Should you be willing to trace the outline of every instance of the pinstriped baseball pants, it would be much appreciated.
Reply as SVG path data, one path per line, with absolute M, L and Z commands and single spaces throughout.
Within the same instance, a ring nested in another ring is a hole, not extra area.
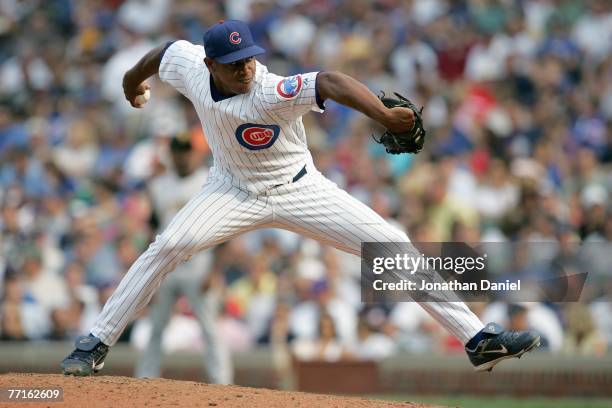
M 165 276 L 178 265 L 200 251 L 219 244 L 248 231 L 261 228 L 281 228 L 295 232 L 350 253 L 360 256 L 362 242 L 409 242 L 408 237 L 402 232 L 388 223 L 371 209 L 339 188 L 314 169 L 309 169 L 308 174 L 296 182 L 271 189 L 265 195 L 255 195 L 240 189 L 221 176 L 210 175 L 206 184 L 177 214 L 166 229 L 134 263 L 104 307 L 91 332 L 106 344 L 111 346 L 115 343 L 126 326 L 147 304 Z M 424 302 L 419 304 L 448 330 L 465 344 L 484 326 L 475 314 L 462 302 Z

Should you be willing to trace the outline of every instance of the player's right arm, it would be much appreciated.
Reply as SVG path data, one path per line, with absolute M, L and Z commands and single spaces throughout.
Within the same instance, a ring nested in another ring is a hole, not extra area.
M 150 51 L 144 56 L 129 70 L 124 74 L 123 81 L 123 88 L 125 97 L 133 107 L 139 108 L 141 106 L 135 103 L 135 98 L 139 95 L 144 94 L 145 90 L 151 88 L 145 81 L 151 76 L 158 73 L 162 57 L 168 45 L 167 44 L 163 44 Z
M 168 83 L 187 96 L 185 83 L 189 72 L 193 69 L 203 66 L 204 52 L 202 46 L 197 46 L 187 41 L 180 40 L 160 45 L 149 52 L 144 56 L 129 70 L 125 74 L 123 78 L 123 87 L 125 96 L 132 106 L 137 108 L 142 107 L 135 103 L 135 99 L 138 95 L 142 95 L 149 86 L 146 81 L 150 77 L 155 74 L 159 74 L 161 80 Z

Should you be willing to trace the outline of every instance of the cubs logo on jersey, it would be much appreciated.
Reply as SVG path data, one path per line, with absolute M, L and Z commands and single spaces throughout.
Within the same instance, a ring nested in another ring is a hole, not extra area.
M 276 87 L 276 91 L 279 96 L 283 99 L 287 100 L 294 99 L 300 92 L 303 84 L 301 75 L 297 75 L 285 78 L 278 83 Z
M 268 148 L 274 144 L 280 133 L 280 127 L 277 125 L 266 125 L 247 123 L 239 126 L 236 130 L 235 134 L 237 139 L 240 144 L 250 150 L 259 150 Z

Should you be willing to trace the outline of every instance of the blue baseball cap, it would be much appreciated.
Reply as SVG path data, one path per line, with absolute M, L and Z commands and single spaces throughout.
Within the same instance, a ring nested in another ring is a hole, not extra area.
M 212 27 L 204 34 L 203 39 L 206 56 L 222 64 L 228 64 L 236 61 L 265 53 L 265 50 L 254 43 L 250 30 L 247 24 L 238 20 L 227 20 L 219 23 Z

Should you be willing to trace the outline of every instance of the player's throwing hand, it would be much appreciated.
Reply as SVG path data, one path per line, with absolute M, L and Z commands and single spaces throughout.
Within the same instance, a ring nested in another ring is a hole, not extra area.
M 144 98 L 137 98 L 140 96 L 144 97 L 146 92 L 151 89 L 147 82 L 142 82 L 134 86 L 129 80 L 127 72 L 123 78 L 123 88 L 125 97 L 130 103 L 132 107 L 139 108 L 143 106 L 146 101 L 146 97 Z

